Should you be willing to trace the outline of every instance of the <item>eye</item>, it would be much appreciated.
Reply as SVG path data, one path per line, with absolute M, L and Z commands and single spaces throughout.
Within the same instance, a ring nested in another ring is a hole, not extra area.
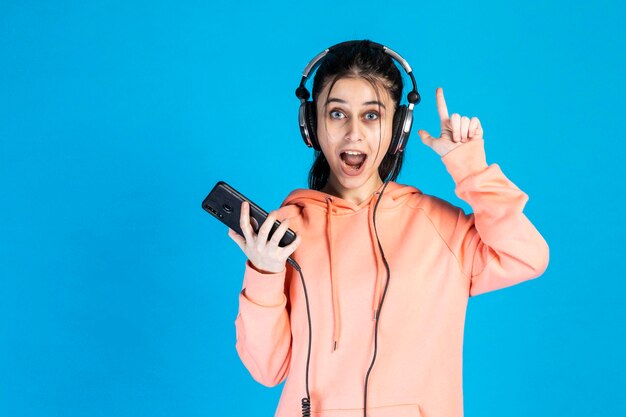
M 377 120 L 379 118 L 379 114 L 376 112 L 367 112 L 366 114 L 365 112 L 364 118 L 369 121 Z
M 341 111 L 337 110 L 331 110 L 329 114 L 332 119 L 341 119 L 345 118 L 345 116 Z

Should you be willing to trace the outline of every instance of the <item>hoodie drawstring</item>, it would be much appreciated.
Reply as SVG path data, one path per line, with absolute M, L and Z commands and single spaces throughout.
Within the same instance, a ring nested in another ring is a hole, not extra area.
M 337 294 L 337 280 L 334 276 L 333 238 L 332 233 L 332 197 L 326 197 L 327 207 L 327 235 L 329 251 L 330 276 L 331 284 L 331 293 L 333 309 L 333 342 L 332 349 L 333 351 L 337 349 L 340 335 L 340 317 L 339 302 Z
M 376 192 L 374 197 L 370 200 L 368 215 L 370 236 L 376 262 L 376 278 L 372 303 L 372 308 L 373 314 L 372 319 L 375 320 L 377 315 L 383 286 L 383 281 L 380 277 L 384 275 L 384 271 L 382 271 L 383 266 L 380 261 L 379 256 L 379 249 L 376 237 L 373 219 L 373 211 L 377 200 L 380 196 L 379 192 Z
M 333 202 L 332 197 L 326 197 L 327 209 L 327 236 L 329 252 L 330 277 L 331 283 L 331 294 L 333 310 L 333 339 L 332 350 L 334 351 L 338 348 L 341 330 L 341 322 L 337 278 L 334 274 L 335 269 L 333 253 L 333 233 L 332 222 Z M 376 237 L 373 220 L 373 211 L 380 194 L 377 192 L 371 199 L 368 205 L 368 221 L 370 237 L 376 263 L 376 278 L 374 288 L 374 295 L 372 301 L 372 320 L 376 319 L 384 283 L 381 277 L 385 275 L 380 258 L 378 243 Z

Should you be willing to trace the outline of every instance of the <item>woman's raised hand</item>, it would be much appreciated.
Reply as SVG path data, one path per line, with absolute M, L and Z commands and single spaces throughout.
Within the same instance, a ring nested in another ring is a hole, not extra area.
M 424 144 L 430 147 L 441 156 L 460 146 L 469 141 L 476 139 L 483 139 L 483 130 L 480 122 L 477 117 L 468 118 L 467 116 L 460 116 L 457 112 L 449 117 L 447 108 L 443 92 L 443 90 L 440 86 L 436 91 L 436 99 L 438 111 L 441 123 L 441 133 L 439 138 L 435 138 L 424 130 L 417 130 Z
M 249 207 L 249 203 L 244 201 L 241 207 L 240 226 L 244 235 L 243 237 L 230 228 L 228 234 L 233 239 L 246 255 L 255 268 L 261 272 L 270 273 L 283 272 L 287 258 L 296 250 L 300 243 L 300 236 L 297 235 L 295 241 L 284 247 L 277 246 L 287 230 L 289 225 L 289 219 L 284 219 L 268 241 L 269 233 L 276 219 L 276 211 L 270 212 L 266 220 L 261 226 L 256 234 L 250 222 Z

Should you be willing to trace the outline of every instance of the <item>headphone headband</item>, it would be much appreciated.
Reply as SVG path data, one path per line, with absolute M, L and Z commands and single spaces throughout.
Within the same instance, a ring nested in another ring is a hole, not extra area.
M 315 56 L 307 65 L 303 70 L 301 82 L 296 92 L 296 96 L 302 101 L 306 101 L 310 96 L 310 94 L 306 88 L 305 84 L 310 74 L 319 67 L 328 53 L 332 52 L 337 48 L 361 42 L 362 41 L 354 40 L 339 43 L 327 48 Z M 370 46 L 381 50 L 398 62 L 409 76 L 411 80 L 413 88 L 411 92 L 407 95 L 407 100 L 414 105 L 419 103 L 421 99 L 417 90 L 417 85 L 410 66 L 406 60 L 399 54 L 390 48 L 378 43 L 369 40 Z

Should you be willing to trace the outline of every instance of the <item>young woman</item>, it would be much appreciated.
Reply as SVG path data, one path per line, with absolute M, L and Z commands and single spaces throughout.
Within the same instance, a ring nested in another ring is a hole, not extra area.
M 316 72 L 310 109 L 313 143 L 319 150 L 309 177 L 310 189 L 296 189 L 256 232 L 250 224 L 248 206 L 242 205 L 241 225 L 244 236 L 228 232 L 248 257 L 237 319 L 237 352 L 254 379 L 270 387 L 286 380 L 276 414 L 280 417 L 297 415 L 302 397 L 310 399 L 311 412 L 317 417 L 417 417 L 441 417 L 462 416 L 462 347 L 467 297 L 506 287 L 541 275 L 548 265 L 549 251 L 546 242 L 522 212 L 528 196 L 506 178 L 497 164 L 486 164 L 481 121 L 456 114 L 449 115 L 441 87 L 435 93 L 442 131 L 438 139 L 423 130 L 418 131 L 423 143 L 438 153 L 456 185 L 456 194 L 473 208 L 472 214 L 410 186 L 393 183 L 402 165 L 402 153 L 390 149 L 399 122 L 393 115 L 401 109 L 402 77 L 390 53 L 378 43 L 357 40 L 330 48 Z M 295 231 L 298 238 L 287 247 L 277 246 L 287 227 Z M 283 223 L 269 240 L 269 229 L 277 218 Z M 304 281 L 297 270 L 285 264 L 289 256 L 299 264 Z M 312 338 L 309 346 L 308 308 Z

